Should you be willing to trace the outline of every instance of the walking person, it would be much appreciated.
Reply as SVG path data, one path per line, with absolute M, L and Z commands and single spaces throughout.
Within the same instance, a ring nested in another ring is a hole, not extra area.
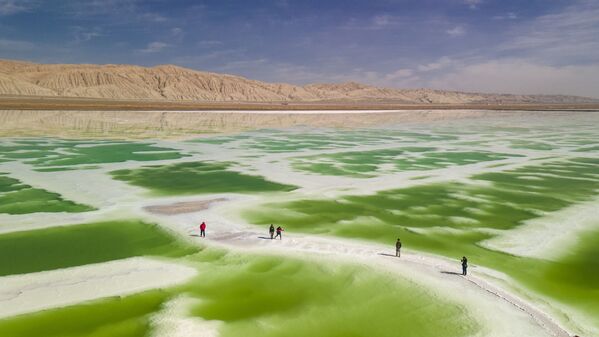
M 282 231 L 285 231 L 281 228 L 283 227 L 278 226 L 276 229 L 276 233 L 275 240 L 278 236 L 279 237 L 281 241 L 282 239 Z
M 398 237 L 396 244 L 396 257 L 400 257 L 400 250 L 402 246 L 402 244 L 399 238 Z
M 462 275 L 467 275 L 468 261 L 466 257 L 464 255 L 461 260 L 462 268 Z
M 275 232 L 275 229 L 272 223 L 269 228 L 270 239 L 272 240 L 274 236 Z
M 206 223 L 204 222 L 202 222 L 200 226 L 200 237 L 205 237 Z

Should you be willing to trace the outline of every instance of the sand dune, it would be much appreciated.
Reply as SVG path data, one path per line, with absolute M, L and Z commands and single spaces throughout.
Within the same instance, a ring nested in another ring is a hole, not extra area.
M 8 60 L 0 60 L 0 95 L 13 95 L 75 97 L 110 99 L 222 102 L 282 102 L 355 101 L 438 104 L 493 103 L 511 104 L 516 103 L 573 103 L 596 102 L 597 100 L 573 96 L 549 95 L 513 95 L 470 93 L 425 89 L 399 89 L 383 88 L 351 82 L 335 84 L 314 84 L 302 86 L 283 83 L 268 83 L 231 75 L 197 71 L 173 65 L 163 65 L 152 67 L 143 67 L 132 65 L 51 64 L 40 64 Z

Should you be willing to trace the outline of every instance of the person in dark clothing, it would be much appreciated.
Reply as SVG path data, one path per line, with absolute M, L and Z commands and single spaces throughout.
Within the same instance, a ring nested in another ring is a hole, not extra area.
M 462 270 L 462 275 L 467 275 L 468 261 L 466 257 L 464 255 L 462 259 L 461 258 Z
M 278 237 L 279 237 L 281 241 L 282 239 L 282 231 L 284 231 L 279 225 L 276 230 L 276 234 L 275 239 Z
M 200 237 L 205 237 L 206 223 L 204 222 L 202 222 L 200 226 Z
M 398 237 L 396 244 L 396 257 L 400 257 L 400 250 L 402 246 L 402 244 L 399 238 Z
M 275 231 L 275 229 L 272 223 L 269 228 L 269 232 L 271 240 L 273 239 Z

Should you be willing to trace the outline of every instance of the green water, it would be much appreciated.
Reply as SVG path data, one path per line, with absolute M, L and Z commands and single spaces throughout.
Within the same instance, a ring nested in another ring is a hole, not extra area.
M 114 144 L 91 146 L 79 146 L 70 148 L 69 153 L 63 154 L 58 154 L 49 158 L 42 158 L 28 162 L 37 166 L 63 166 L 87 164 L 92 164 L 111 163 L 129 161 L 151 161 L 183 158 L 185 155 L 168 148 L 153 146 L 149 144 L 141 143 L 125 143 L 121 144 Z
M 473 264 L 483 265 L 505 272 L 536 291 L 592 313 L 599 317 L 599 296 L 582 296 L 591 289 L 599 289 L 599 283 L 596 277 L 587 277 L 587 263 L 598 255 L 589 248 L 582 250 L 569 260 L 554 262 L 521 258 L 483 248 L 479 243 L 495 235 L 481 229 L 509 230 L 520 226 L 524 221 L 537 218 L 545 212 L 553 212 L 595 196 L 599 187 L 599 159 L 578 158 L 528 166 L 504 172 L 479 174 L 472 177 L 474 182 L 487 182 L 491 185 L 456 183 L 432 184 L 380 192 L 373 195 L 340 197 L 335 199 L 301 200 L 270 204 L 244 211 L 243 215 L 253 223 L 263 225 L 274 223 L 282 224 L 287 230 L 372 240 L 392 245 L 397 237 L 401 237 L 407 248 L 431 252 L 456 259 L 456 270 L 459 256 L 466 255 Z M 564 279 L 563 275 L 584 275 L 581 277 Z M 594 247 L 589 243 L 584 247 Z
M 151 161 L 183 158 L 188 155 L 180 153 L 176 150 L 169 148 L 155 146 L 148 143 L 140 143 L 121 141 L 77 141 L 53 139 L 34 139 L 30 140 L 14 140 L 0 144 L 0 158 L 7 160 L 15 160 L 32 159 L 24 162 L 38 167 L 57 166 L 67 166 L 87 164 L 99 164 L 129 161 Z
M 197 266 L 198 276 L 186 284 L 170 289 L 152 291 L 122 298 L 117 297 L 0 320 L 0 335 L 14 337 L 49 336 L 75 336 L 120 337 L 149 336 L 153 333 L 149 317 L 164 308 L 166 301 L 181 296 L 198 299 L 199 303 L 191 307 L 187 315 L 204 319 L 222 321 L 219 336 L 366 336 L 370 337 L 403 336 L 436 337 L 441 330 L 448 337 L 471 336 L 481 329 L 466 308 L 439 297 L 422 286 L 367 268 L 343 264 L 316 263 L 293 258 L 235 254 L 206 249 L 199 253 L 185 257 L 187 264 Z
M 35 272 L 102 262 L 143 255 L 174 257 L 190 254 L 198 250 L 183 243 L 157 226 L 137 221 L 110 221 L 112 222 L 93 223 L 10 233 L 0 235 L 0 276 Z
M 299 260 L 279 257 L 246 257 L 226 256 L 200 269 L 201 276 L 188 287 L 188 292 L 201 298 L 203 302 L 192 309 L 192 314 L 208 319 L 220 320 L 226 323 L 220 333 L 221 336 L 366 336 L 438 336 L 439 331 L 443 331 L 444 336 L 465 336 L 474 334 L 479 328 L 464 308 L 436 297 L 421 286 L 362 267 L 310 263 Z
M 404 148 L 375 150 L 367 151 L 356 151 L 298 157 L 292 159 L 292 167 L 297 170 L 326 175 L 334 175 L 349 176 L 359 178 L 368 178 L 382 173 L 387 174 L 403 171 L 422 171 L 489 161 L 500 160 L 520 156 L 518 155 L 480 151 L 435 151 L 438 149 L 431 147 L 406 147 Z M 393 169 L 382 169 L 383 164 L 393 164 Z
M 94 210 L 93 207 L 76 203 L 72 201 L 64 199 L 58 194 L 24 184 L 18 180 L 0 173 L 0 213 L 17 214 L 24 214 L 40 212 L 84 212 Z
M 248 150 L 257 150 L 269 153 L 276 153 L 297 152 L 311 150 L 344 149 L 357 146 L 411 142 L 434 141 L 445 141 L 458 139 L 458 136 L 441 133 L 419 132 L 412 132 L 390 129 L 375 129 L 339 130 L 325 129 L 317 131 L 305 129 L 307 130 L 290 130 L 286 131 L 274 130 L 265 130 L 249 132 L 234 136 L 220 136 L 198 139 L 191 142 L 221 145 L 235 145 Z
M 151 331 L 150 322 L 150 315 L 159 309 L 169 294 L 162 291 L 151 291 L 122 298 L 116 297 L 74 306 L 51 310 L 0 320 L 0 335 L 7 337 L 32 337 L 36 336 L 53 337 L 140 337 L 149 336 Z
M 511 140 L 511 148 L 520 149 L 544 150 L 546 151 L 555 149 L 555 146 L 553 146 L 547 143 L 535 141 L 523 140 Z
M 146 166 L 138 169 L 114 171 L 110 173 L 114 179 L 121 180 L 131 184 L 149 189 L 156 193 L 170 195 L 212 193 L 225 193 L 229 192 L 236 193 L 291 191 L 295 186 L 287 185 L 269 181 L 260 176 L 249 175 L 230 170 L 231 164 L 220 162 L 188 162 L 158 166 Z

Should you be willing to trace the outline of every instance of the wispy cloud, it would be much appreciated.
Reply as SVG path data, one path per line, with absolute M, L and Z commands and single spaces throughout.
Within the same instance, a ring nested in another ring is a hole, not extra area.
M 493 19 L 498 20 L 513 20 L 518 19 L 518 15 L 516 13 L 512 12 L 508 12 L 502 15 L 497 15 L 493 16 Z
M 380 15 L 375 15 L 369 18 L 365 19 L 350 18 L 339 28 L 347 30 L 380 30 L 395 27 L 399 25 L 402 21 L 400 16 L 391 15 L 385 14 Z
M 92 0 L 88 1 L 76 1 L 68 5 L 69 11 L 76 17 L 84 17 L 107 16 L 111 17 L 110 23 L 129 23 L 133 21 L 155 23 L 163 23 L 168 21 L 167 17 L 161 14 L 145 9 L 143 1 L 139 0 Z M 120 20 L 114 19 L 119 17 Z
M 87 28 L 80 26 L 74 26 L 76 27 L 72 27 L 72 29 L 74 37 L 74 42 L 76 43 L 80 43 L 89 41 L 97 37 L 103 36 L 102 29 L 99 27 Z
M 419 65 L 417 68 L 418 71 L 423 72 L 427 72 L 434 71 L 447 68 L 455 63 L 455 61 L 450 58 L 446 56 L 444 56 L 433 62 L 425 64 Z
M 168 47 L 168 44 L 163 42 L 157 41 L 152 42 L 147 44 L 146 48 L 139 50 L 143 53 L 156 53 L 161 51 L 165 48 Z
M 29 0 L 0 0 L 0 16 L 4 16 L 11 15 L 32 10 L 34 8 L 39 5 L 37 1 Z
M 581 95 L 599 98 L 599 65 L 586 65 L 554 66 L 538 64 L 533 61 L 518 59 L 505 59 L 503 60 L 494 60 L 464 65 L 433 79 L 427 83 L 432 87 L 458 90 L 531 94 L 566 94 Z
M 389 15 L 377 15 L 372 18 L 372 23 L 371 28 L 376 29 L 382 29 L 396 24 L 397 22 L 397 18 L 393 16 Z
M 599 26 L 599 2 L 585 1 L 570 6 L 558 13 L 554 13 L 541 16 L 528 23 L 524 23 L 513 28 L 510 33 L 512 38 L 500 45 L 500 49 L 511 53 L 518 52 L 528 57 L 536 57 L 547 61 L 560 63 L 582 61 L 599 62 Z
M 203 48 L 219 46 L 223 45 L 223 42 L 219 40 L 200 40 L 202 41 L 198 41 L 197 44 L 198 46 Z
M 470 9 L 477 9 L 483 2 L 483 0 L 463 0 L 464 4 L 468 5 Z
M 35 44 L 32 43 L 28 41 L 17 40 L 5 39 L 0 39 L 0 50 L 5 50 L 14 52 L 29 51 L 35 49 Z
M 449 36 L 453 37 L 457 37 L 462 36 L 466 34 L 466 30 L 463 26 L 459 25 L 445 31 Z
M 166 22 L 168 19 L 164 16 L 158 13 L 146 12 L 147 13 L 142 13 L 137 16 L 140 20 L 145 21 L 157 23 Z

